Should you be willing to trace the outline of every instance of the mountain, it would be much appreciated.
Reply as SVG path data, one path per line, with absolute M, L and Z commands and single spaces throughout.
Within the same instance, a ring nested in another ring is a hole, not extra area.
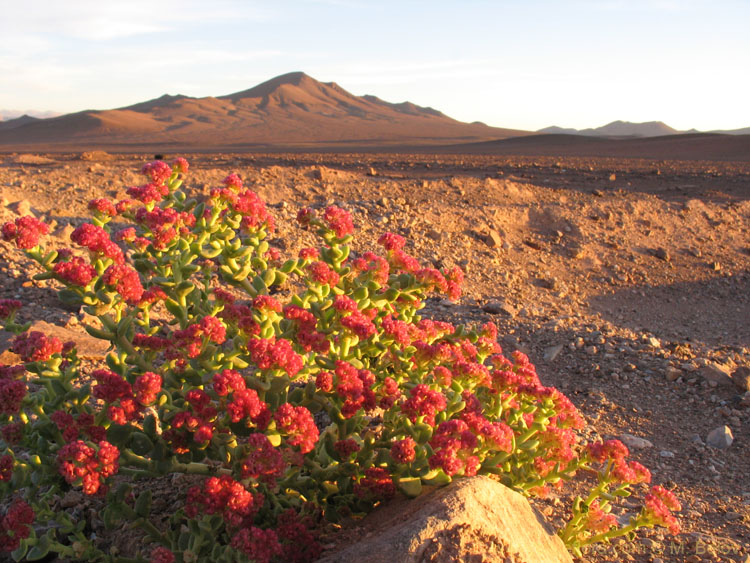
M 45 118 L 54 117 L 60 115 L 60 112 L 47 111 L 25 110 L 8 110 L 0 109 L 0 122 L 11 120 L 24 116 L 38 118 Z
M 674 129 L 660 121 L 656 121 L 637 123 L 618 120 L 597 128 L 589 128 L 581 130 L 570 128 L 563 128 L 555 126 L 545 128 L 538 131 L 538 133 L 555 134 L 572 134 L 603 137 L 652 137 L 678 134 L 683 132 Z
M 479 123 L 470 124 L 457 121 L 431 108 L 420 107 L 409 102 L 390 103 L 373 96 L 355 96 L 334 83 L 322 83 L 301 72 L 293 72 L 275 78 L 249 89 L 218 97 L 195 98 L 181 95 L 168 95 L 122 108 L 110 110 L 89 110 L 21 124 L 8 129 L 0 127 L 0 145 L 62 145 L 107 147 L 144 146 L 175 146 L 198 149 L 241 147 L 250 148 L 295 148 L 425 146 L 499 139 L 530 133 L 523 131 L 490 127 Z

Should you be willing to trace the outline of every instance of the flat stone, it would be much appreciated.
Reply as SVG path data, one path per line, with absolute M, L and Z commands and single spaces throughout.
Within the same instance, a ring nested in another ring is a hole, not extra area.
M 533 509 L 524 497 L 494 480 L 482 476 L 456 479 L 451 485 L 433 491 L 411 500 L 395 500 L 400 506 L 387 503 L 367 516 L 361 523 L 362 529 L 369 531 L 366 537 L 334 553 L 324 555 L 321 561 L 329 563 L 348 563 L 355 561 L 366 563 L 414 563 L 426 561 L 507 561 L 517 563 L 572 563 L 573 559 L 559 538 L 540 513 Z
M 725 366 L 713 362 L 709 362 L 698 370 L 699 375 L 708 381 L 713 382 L 717 385 L 730 386 L 736 385 L 730 375 L 730 370 Z
M 706 439 L 706 443 L 710 446 L 717 449 L 727 449 L 732 445 L 734 438 L 731 429 L 725 425 L 716 428 L 709 433 Z
M 545 350 L 543 358 L 547 362 L 551 362 L 555 360 L 564 347 L 562 343 L 554 346 L 549 347 Z
M 517 311 L 512 307 L 501 301 L 490 301 L 484 305 L 483 304 L 482 310 L 487 313 L 495 315 L 505 315 L 510 317 L 514 317 L 517 315 Z
M 680 369 L 670 366 L 665 369 L 665 378 L 669 381 L 675 381 L 684 374 Z
M 738 389 L 743 392 L 747 392 L 750 391 L 750 368 L 744 366 L 740 366 L 733 371 L 730 376 L 733 382 Z
M 653 447 L 653 443 L 646 439 L 635 436 L 630 434 L 624 433 L 619 437 L 622 442 L 630 449 L 644 449 Z

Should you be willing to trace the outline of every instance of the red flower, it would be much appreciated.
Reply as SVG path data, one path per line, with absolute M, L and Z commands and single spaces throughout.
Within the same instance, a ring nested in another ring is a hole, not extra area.
M 265 434 L 257 433 L 253 433 L 248 438 L 249 453 L 242 463 L 241 468 L 241 474 L 243 479 L 250 478 L 266 482 L 273 486 L 276 479 L 282 476 L 286 468 L 286 464 L 283 459 L 281 452 L 272 445 Z
M 11 480 L 12 476 L 13 469 L 14 463 L 13 457 L 9 455 L 5 455 L 0 458 L 0 482 L 6 482 Z
M 423 421 L 431 426 L 435 424 L 435 415 L 446 408 L 447 404 L 445 397 L 438 391 L 431 389 L 426 384 L 418 384 L 410 391 L 410 398 L 405 401 L 401 407 L 402 412 L 414 423 L 420 417 L 424 417 Z
M 301 356 L 295 352 L 290 341 L 282 338 L 278 339 L 272 338 L 270 339 L 251 339 L 248 341 L 247 348 L 253 361 L 259 369 L 263 370 L 274 369 L 280 369 L 286 372 L 290 377 L 294 377 L 303 367 L 303 360 Z
M 415 452 L 416 443 L 410 436 L 401 440 L 396 441 L 392 446 L 390 451 L 393 458 L 396 462 L 404 464 L 413 462 L 416 458 L 416 450 Z
M 118 246 L 111 240 L 108 233 L 102 228 L 89 223 L 86 223 L 76 228 L 71 235 L 71 240 L 76 243 L 87 248 L 91 252 L 95 254 L 110 258 L 116 263 L 120 264 L 124 263 L 124 257 L 122 252 Z
M 26 395 L 27 391 L 27 387 L 25 381 L 10 380 L 4 379 L 0 381 L 0 414 L 10 415 L 14 415 L 18 413 L 21 407 L 22 402 Z
M 183 157 L 179 157 L 173 161 L 172 166 L 173 171 L 178 172 L 182 174 L 186 174 L 189 168 L 189 164 L 187 160 Z
M 29 537 L 31 530 L 31 525 L 34 521 L 35 515 L 31 506 L 24 501 L 16 499 L 0 522 L 0 551 L 13 551 L 20 546 L 20 540 Z
M 97 198 L 89 201 L 88 205 L 88 209 L 102 215 L 106 215 L 112 217 L 117 215 L 117 211 L 114 204 L 109 200 L 105 198 Z
M 105 479 L 118 471 L 119 450 L 111 444 L 105 441 L 100 441 L 97 450 L 89 446 L 81 440 L 77 440 L 62 447 L 58 453 L 59 473 L 71 484 L 81 478 L 83 485 L 83 493 L 91 495 L 95 494 L 101 489 Z
M 334 286 L 339 283 L 339 275 L 324 262 L 318 261 L 311 263 L 308 267 L 308 271 L 311 279 L 318 283 Z
M 114 287 L 126 303 L 134 305 L 138 303 L 144 292 L 138 272 L 129 266 L 122 264 L 112 264 L 104 273 L 102 279 L 107 286 Z
M 162 381 L 162 377 L 155 373 L 147 372 L 136 378 L 134 386 L 137 401 L 142 405 L 148 405 L 156 401 L 158 393 L 161 391 Z
M 30 215 L 18 218 L 13 222 L 5 223 L 2 228 L 2 238 L 7 241 L 15 241 L 17 248 L 22 249 L 27 249 L 34 248 L 39 242 L 40 237 L 49 233 L 49 226 Z
M 245 554 L 248 558 L 256 563 L 268 563 L 275 557 L 282 553 L 282 547 L 278 539 L 276 532 L 270 529 L 264 530 L 254 526 L 242 529 L 231 539 L 231 546 L 235 549 Z
M 357 452 L 361 449 L 360 447 L 354 439 L 348 438 L 350 439 L 341 440 L 334 442 L 334 448 L 341 458 L 342 460 L 346 460 L 353 454 Z
M 302 453 L 308 453 L 314 448 L 319 436 L 319 431 L 309 410 L 301 406 L 295 407 L 288 403 L 283 403 L 274 414 L 274 418 L 278 426 L 287 436 L 287 442 L 293 446 L 299 446 Z
M 387 251 L 402 250 L 406 242 L 404 237 L 391 232 L 387 232 L 380 236 L 377 242 L 387 250 Z
M 96 277 L 97 273 L 94 267 L 80 257 L 76 256 L 67 261 L 59 262 L 54 265 L 53 269 L 59 278 L 69 284 L 81 287 L 85 287 Z
M 150 563 L 174 563 L 175 557 L 171 550 L 162 546 L 154 548 L 151 552 L 150 559 Z
M 225 186 L 240 189 L 243 187 L 243 183 L 240 177 L 236 173 L 232 173 L 224 178 L 222 182 Z
M 22 302 L 17 300 L 9 299 L 0 299 L 0 319 L 6 319 L 10 317 L 16 313 L 22 306 Z
M 342 238 L 354 232 L 354 229 L 351 216 L 348 212 L 340 208 L 334 206 L 330 206 L 326 208 L 324 215 L 324 219 L 331 230 L 333 230 L 338 238 Z
M 154 184 L 162 184 L 172 175 L 172 169 L 169 165 L 162 161 L 154 161 L 144 165 L 142 168 L 141 173 L 147 176 Z
M 11 350 L 19 355 L 24 362 L 46 361 L 56 354 L 62 353 L 63 349 L 63 344 L 61 340 L 55 337 L 49 337 L 38 331 L 32 331 L 25 333 L 19 334 L 15 339 Z
M 380 498 L 390 498 L 394 496 L 396 491 L 392 478 L 387 469 L 376 467 L 372 467 L 365 470 L 365 475 L 355 486 L 354 492 L 359 496 L 365 498 L 371 497 Z
M 666 527 L 674 535 L 679 534 L 681 529 L 679 523 L 670 511 L 680 511 L 681 507 L 680 503 L 672 492 L 660 486 L 655 486 L 651 488 L 650 493 L 646 495 L 645 500 L 644 512 L 650 519 L 655 524 Z

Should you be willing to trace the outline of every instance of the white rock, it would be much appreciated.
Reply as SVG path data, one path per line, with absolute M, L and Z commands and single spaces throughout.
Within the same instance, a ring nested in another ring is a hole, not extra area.
M 710 446 L 719 449 L 727 449 L 732 445 L 734 438 L 731 429 L 725 425 L 716 428 L 709 433 L 705 442 Z
M 653 443 L 646 439 L 635 436 L 630 434 L 625 433 L 620 436 L 620 440 L 630 449 L 644 449 L 653 447 Z

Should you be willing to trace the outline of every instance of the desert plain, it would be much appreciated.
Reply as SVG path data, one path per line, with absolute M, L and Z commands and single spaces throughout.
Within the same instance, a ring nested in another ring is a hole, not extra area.
M 424 149 L 418 153 L 234 153 L 166 154 L 165 160 L 184 155 L 191 164 L 186 190 L 198 195 L 219 184 L 228 173 L 235 172 L 267 201 L 279 227 L 270 243 L 290 257 L 312 242 L 312 236 L 298 227 L 294 219 L 299 207 L 337 205 L 353 213 L 356 229 L 355 250 L 375 250 L 377 237 L 387 230 L 406 236 L 407 250 L 425 264 L 461 267 L 467 275 L 460 301 L 429 299 L 423 316 L 459 323 L 496 322 L 504 351 L 520 350 L 528 354 L 546 385 L 554 385 L 570 397 L 586 419 L 585 437 L 622 438 L 634 457 L 653 471 L 654 481 L 675 491 L 682 503 L 682 535 L 671 537 L 662 529 L 643 530 L 634 542 L 621 542 L 588 551 L 586 561 L 748 561 L 750 549 L 750 162 L 564 155 L 554 156 L 431 153 Z M 155 157 L 145 149 L 140 152 L 68 151 L 0 154 L 0 223 L 30 213 L 52 225 L 52 245 L 68 246 L 71 231 L 87 219 L 87 202 L 95 197 L 122 198 L 126 187 L 142 183 L 139 166 Z M 1 241 L 0 298 L 20 299 L 26 304 L 19 318 L 76 339 L 93 362 L 103 354 L 80 325 L 90 321 L 82 311 L 66 308 L 56 299 L 54 282 L 29 280 L 35 265 L 11 245 Z M 556 525 L 576 487 L 570 486 L 532 503 Z M 357 541 L 356 528 L 327 543 L 334 550 L 338 541 Z M 637 504 L 626 501 L 616 514 L 623 517 Z M 92 508 L 89 514 L 94 530 L 100 525 Z

